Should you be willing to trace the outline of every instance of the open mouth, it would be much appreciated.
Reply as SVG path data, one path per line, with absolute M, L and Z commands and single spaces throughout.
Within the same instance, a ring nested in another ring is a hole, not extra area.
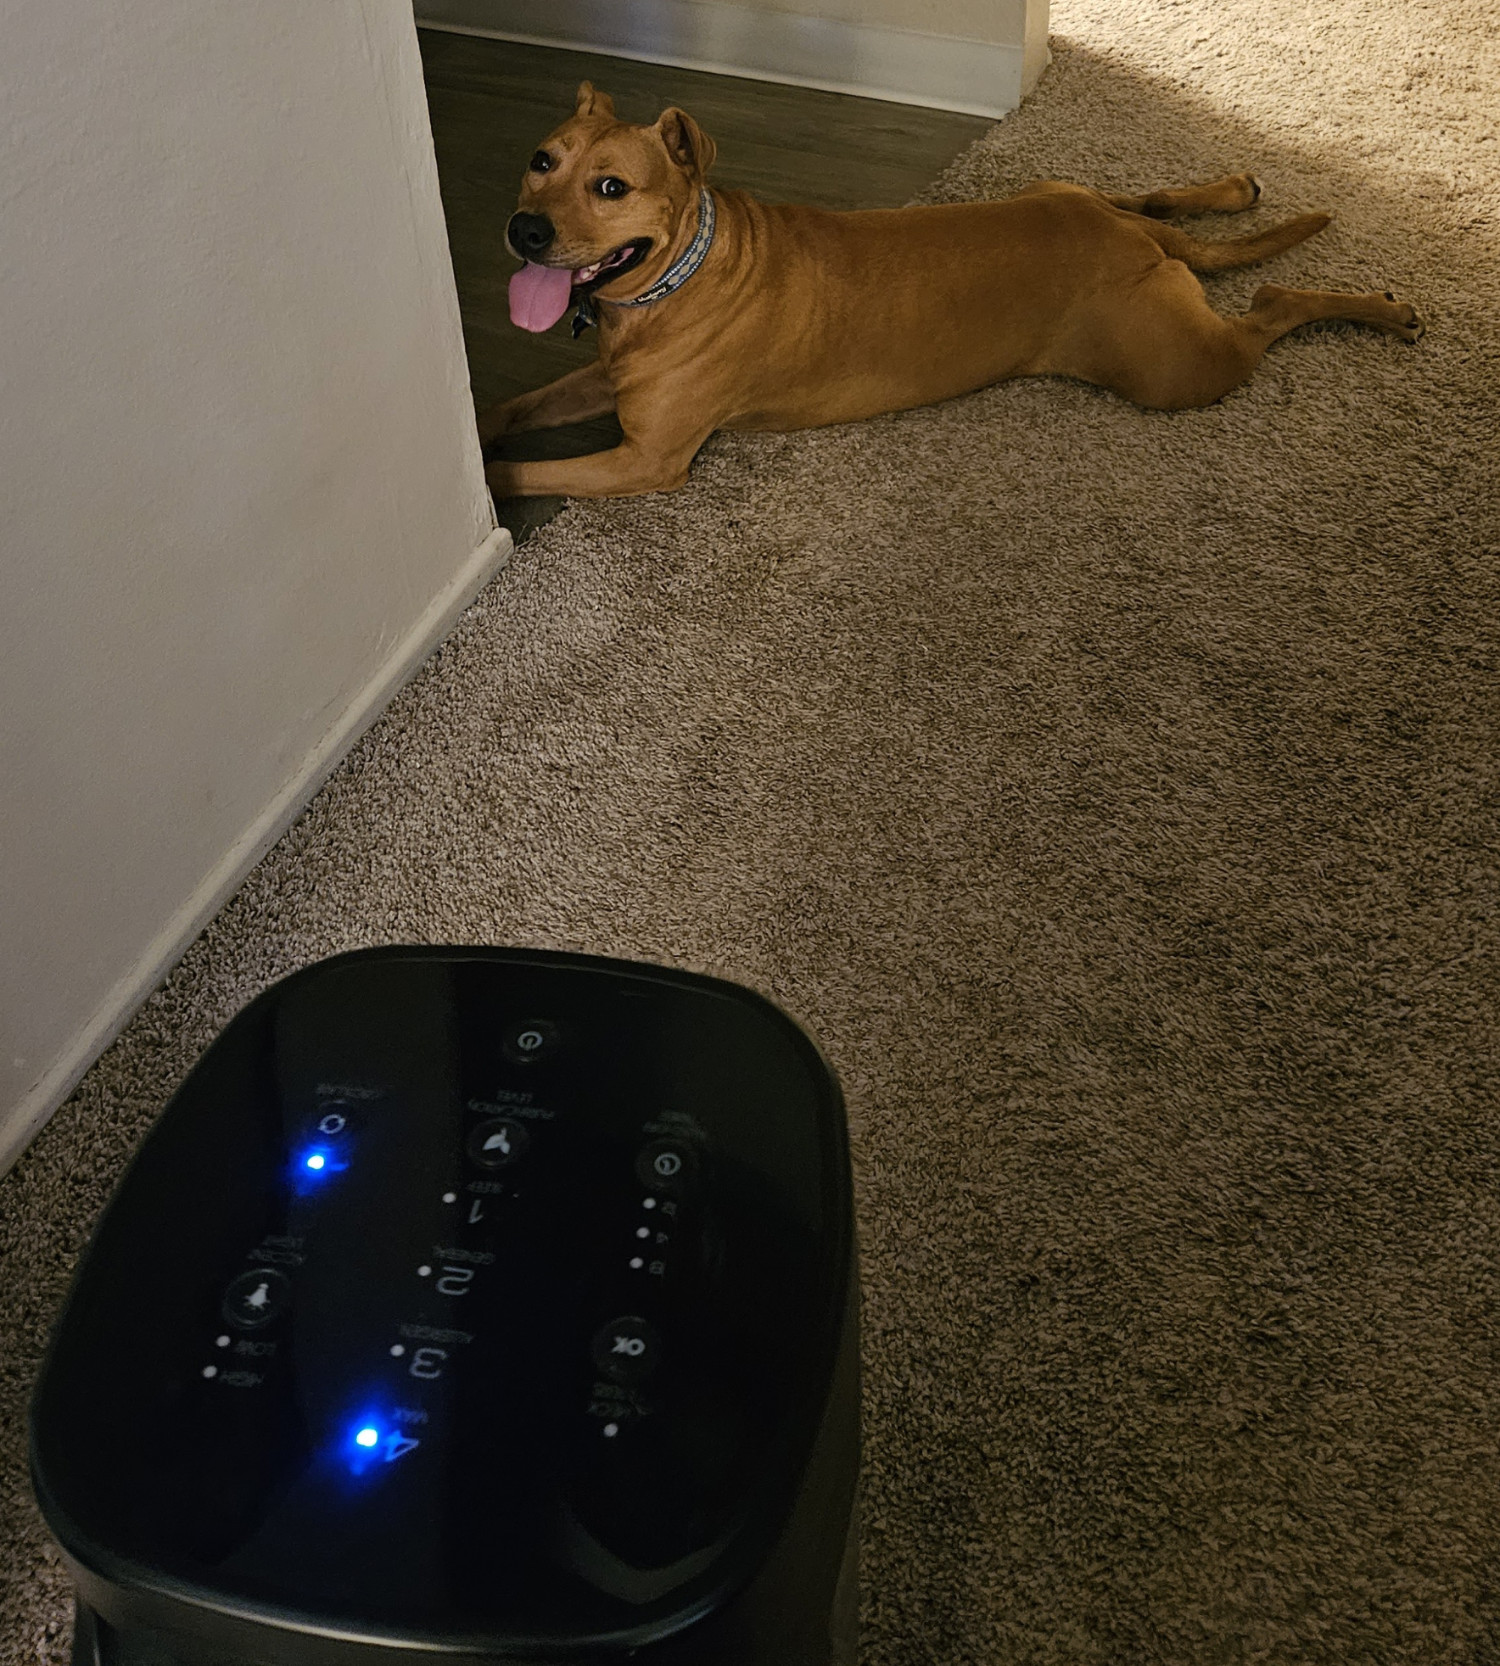
M 591 289 L 620 276 L 641 265 L 653 245 L 650 239 L 636 239 L 623 245 L 596 263 L 573 270 L 572 285 L 575 292 Z
M 596 262 L 574 269 L 528 261 L 510 279 L 509 298 L 512 323 L 531 332 L 541 332 L 551 327 L 578 301 L 640 265 L 653 247 L 650 238 L 630 240 Z

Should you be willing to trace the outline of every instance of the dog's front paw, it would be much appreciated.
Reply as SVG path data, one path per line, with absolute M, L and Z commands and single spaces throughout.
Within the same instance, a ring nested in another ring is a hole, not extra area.
M 487 461 L 492 458 L 501 440 L 514 429 L 516 413 L 514 407 L 517 401 L 511 400 L 490 408 L 478 415 L 476 423 L 482 452 Z

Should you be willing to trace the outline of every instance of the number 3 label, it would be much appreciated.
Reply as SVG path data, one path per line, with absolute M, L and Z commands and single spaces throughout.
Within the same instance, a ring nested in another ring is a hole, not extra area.
M 423 1347 L 416 1350 L 409 1366 L 409 1374 L 419 1379 L 435 1379 L 441 1376 L 448 1355 L 446 1350 L 435 1347 Z

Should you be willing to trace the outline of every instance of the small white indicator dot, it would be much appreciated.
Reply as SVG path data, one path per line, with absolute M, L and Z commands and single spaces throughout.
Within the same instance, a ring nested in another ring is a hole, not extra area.
M 443 1194 L 442 1201 L 446 1204 L 453 1204 L 457 1199 L 457 1193 L 450 1191 Z
M 418 1276 L 427 1277 L 431 1275 L 432 1270 L 430 1266 L 423 1264 L 417 1270 Z
M 324 1168 L 326 1161 L 325 1157 L 319 1154 L 313 1154 L 306 1159 L 306 1167 L 311 1170 L 318 1171 Z
M 216 1346 L 221 1348 L 228 1347 L 231 1342 L 230 1336 L 226 1334 L 222 1334 L 216 1338 Z
M 618 1434 L 619 1430 L 619 1424 L 612 1422 L 603 1426 L 602 1433 L 607 1438 L 612 1438 Z
M 648 1209 L 654 1209 L 657 1205 L 657 1200 L 653 1197 L 646 1197 L 643 1201 L 643 1208 Z
M 629 1263 L 632 1269 L 640 1269 L 644 1264 L 643 1259 L 639 1257 L 633 1257 Z
M 378 1440 L 378 1431 L 370 1426 L 358 1431 L 355 1437 L 356 1444 L 364 1448 L 369 1448 L 375 1446 Z
M 214 1378 L 217 1374 L 218 1368 L 212 1364 L 203 1368 L 202 1372 L 203 1378 Z
M 644 1226 L 636 1230 L 636 1236 L 641 1239 L 647 1239 L 650 1235 L 650 1229 Z
M 390 1353 L 392 1357 L 402 1357 L 405 1353 L 404 1345 L 397 1343 L 390 1348 Z

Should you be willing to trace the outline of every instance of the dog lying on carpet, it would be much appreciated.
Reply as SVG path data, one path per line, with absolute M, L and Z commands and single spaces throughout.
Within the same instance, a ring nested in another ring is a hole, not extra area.
M 526 330 L 546 330 L 575 308 L 574 333 L 597 324 L 598 361 L 485 413 L 478 427 L 486 449 L 514 430 L 561 426 L 616 411 L 624 438 L 616 448 L 560 461 L 490 461 L 485 475 L 495 495 L 623 496 L 679 488 L 699 447 L 716 428 L 780 430 L 837 423 L 943 400 L 1013 376 L 1059 374 L 1103 386 L 1140 405 L 1165 410 L 1207 405 L 1247 379 L 1270 343 L 1311 320 L 1348 319 L 1415 341 L 1423 327 L 1414 309 L 1389 293 L 1349 294 L 1261 286 L 1244 316 L 1227 318 L 1212 311 L 1195 275 L 1264 261 L 1324 229 L 1332 216 L 1313 212 L 1247 238 L 1206 243 L 1161 220 L 1170 215 L 1249 209 L 1262 189 L 1250 173 L 1139 196 L 1113 195 L 1062 182 L 1041 181 L 1008 200 L 841 213 L 761 201 L 705 185 L 716 147 L 689 115 L 673 107 L 650 126 L 618 122 L 610 97 L 582 83 L 574 112 L 534 153 L 506 239 L 525 264 L 510 281 L 511 319 Z

